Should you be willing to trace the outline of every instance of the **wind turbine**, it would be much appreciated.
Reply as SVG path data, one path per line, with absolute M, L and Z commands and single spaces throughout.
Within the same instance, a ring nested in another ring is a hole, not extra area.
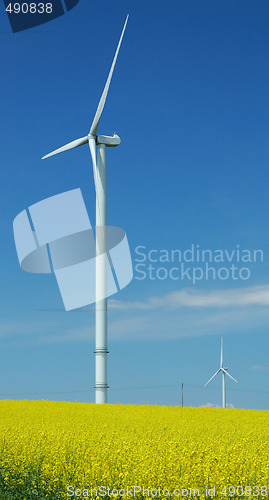
M 96 297 L 106 297 L 107 279 L 106 265 L 107 261 L 107 255 L 106 251 L 107 245 L 106 231 L 107 219 L 107 197 L 106 174 L 106 147 L 116 147 L 122 142 L 116 133 L 111 136 L 97 135 L 98 126 L 106 100 L 114 69 L 124 34 L 129 15 L 127 15 L 106 83 L 100 100 L 88 135 L 73 141 L 46 155 L 41 159 L 44 159 L 57 154 L 83 145 L 88 143 L 92 160 L 96 195 L 96 245 L 97 249 L 96 268 Z M 107 380 L 107 299 L 103 298 L 95 302 L 95 402 L 99 404 L 107 402 L 107 391 L 108 387 Z M 97 148 L 97 158 L 96 155 L 96 146 Z
M 204 386 L 205 387 L 217 374 L 221 372 L 222 374 L 222 404 L 223 408 L 226 408 L 226 394 L 225 377 L 226 375 L 230 377 L 233 380 L 238 383 L 238 381 L 233 378 L 228 372 L 228 368 L 223 366 L 223 337 L 221 337 L 221 348 L 220 363 L 220 367 L 214 375 L 208 380 Z

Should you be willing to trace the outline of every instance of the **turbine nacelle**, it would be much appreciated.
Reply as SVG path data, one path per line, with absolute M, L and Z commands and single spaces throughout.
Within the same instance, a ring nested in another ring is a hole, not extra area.
M 121 144 L 121 140 L 119 136 L 117 134 L 113 134 L 113 136 L 98 135 L 96 138 L 96 143 L 97 145 L 102 144 L 106 145 L 108 147 L 115 147 Z

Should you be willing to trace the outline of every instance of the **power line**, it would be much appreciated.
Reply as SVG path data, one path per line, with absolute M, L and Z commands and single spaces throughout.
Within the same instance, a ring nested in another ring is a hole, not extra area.
M 18 393 L 14 392 L 10 393 L 0 393 L 0 397 L 11 396 L 27 396 L 40 395 L 38 396 L 46 395 L 69 394 L 88 393 L 92 393 L 95 391 L 92 389 L 86 389 L 82 390 L 80 389 L 78 390 L 72 390 L 37 392 L 26 392 Z M 120 387 L 110 388 L 110 392 L 118 391 L 133 390 L 148 390 L 166 388 L 178 388 L 181 384 L 170 384 L 168 385 L 159 385 L 147 386 L 125 387 Z M 250 393 L 269 394 L 269 391 L 258 390 L 242 389 L 237 389 L 229 388 L 229 391 L 240 393 L 241 392 Z M 200 385 L 191 384 L 187 384 L 183 383 L 185 388 L 191 388 L 204 389 L 204 387 Z M 208 390 L 214 390 L 219 391 L 218 387 L 212 387 Z

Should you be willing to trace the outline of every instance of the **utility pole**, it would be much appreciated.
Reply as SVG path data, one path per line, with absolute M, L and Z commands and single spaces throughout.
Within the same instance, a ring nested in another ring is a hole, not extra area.
M 181 388 L 181 405 L 183 408 L 183 383 L 182 381 Z

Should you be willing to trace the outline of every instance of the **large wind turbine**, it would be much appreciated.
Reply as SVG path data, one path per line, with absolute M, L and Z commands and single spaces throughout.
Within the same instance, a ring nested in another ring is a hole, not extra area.
M 223 366 L 223 339 L 221 336 L 221 348 L 220 363 L 220 367 L 214 375 L 208 380 L 204 386 L 205 387 L 217 374 L 221 372 L 222 374 L 222 404 L 223 408 L 226 408 L 226 396 L 225 377 L 226 375 L 230 377 L 233 380 L 238 383 L 228 372 L 228 368 Z
M 96 270 L 95 339 L 95 402 L 99 404 L 107 402 L 107 355 L 108 351 L 107 346 L 107 299 L 103 298 L 97 301 L 97 297 L 106 297 L 107 278 L 106 280 L 106 247 L 107 203 L 106 170 L 106 147 L 115 147 L 119 145 L 121 141 L 118 135 L 109 136 L 97 135 L 98 126 L 105 103 L 114 69 L 125 30 L 129 15 L 127 15 L 106 83 L 100 100 L 88 135 L 73 141 L 41 158 L 44 159 L 54 155 L 83 145 L 88 143 L 92 160 L 96 195 L 96 243 L 97 247 Z M 97 148 L 97 159 L 96 156 L 96 146 Z

